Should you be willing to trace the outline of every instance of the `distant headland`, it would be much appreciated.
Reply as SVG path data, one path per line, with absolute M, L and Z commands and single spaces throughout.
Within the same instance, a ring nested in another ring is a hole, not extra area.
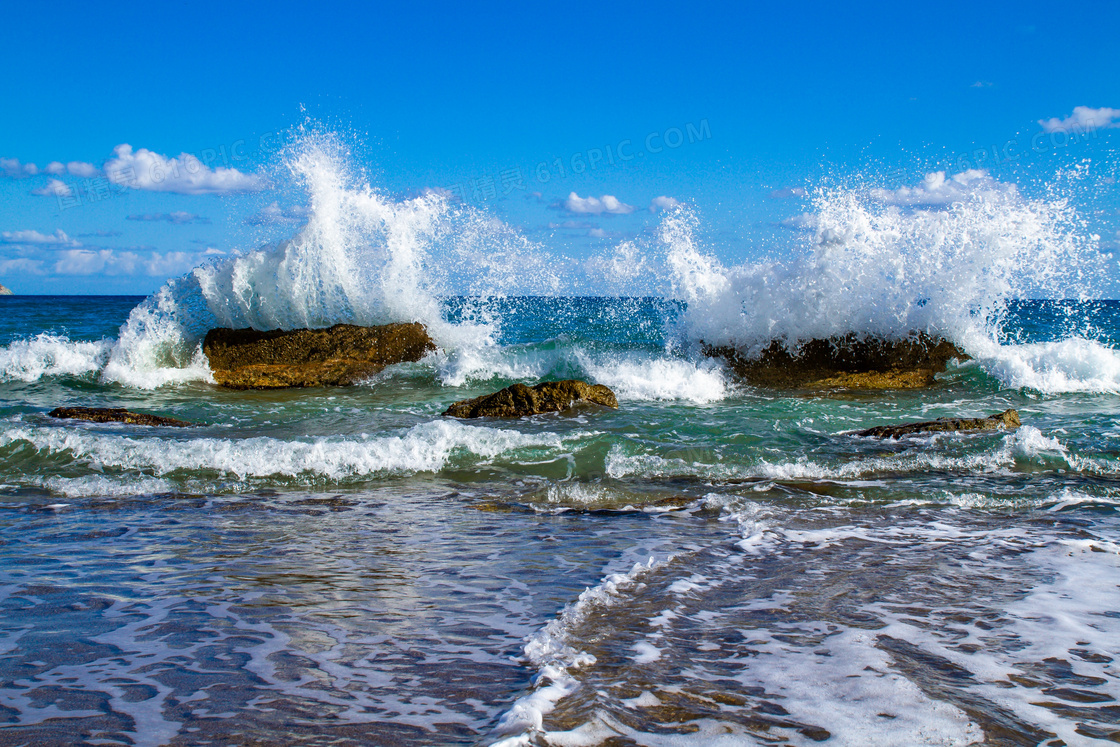
M 2 284 L 0 284 L 0 295 L 14 295 L 13 292 Z

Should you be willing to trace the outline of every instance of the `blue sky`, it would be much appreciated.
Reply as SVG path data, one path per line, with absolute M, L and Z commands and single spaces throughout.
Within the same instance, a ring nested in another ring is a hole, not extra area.
M 233 3 L 153 4 L 6 4 L 0 14 L 6 30 L 0 93 L 0 282 L 20 293 L 148 293 L 201 260 L 290 235 L 299 227 L 301 197 L 270 178 L 276 148 L 306 119 L 341 133 L 376 186 L 396 195 L 450 188 L 543 243 L 575 255 L 654 226 L 658 197 L 689 201 L 701 216 L 707 244 L 730 260 L 764 252 L 780 253 L 789 238 L 780 222 L 803 211 L 799 192 L 825 179 L 858 179 L 889 188 L 917 184 L 929 172 L 980 168 L 1027 191 L 1043 189 L 1057 169 L 1089 160 L 1089 185 L 1075 198 L 1107 248 L 1115 245 L 1120 224 L 1116 186 L 1120 132 L 1120 5 L 1100 1 L 1065 8 L 1051 3 L 831 4 L 680 3 L 520 5 L 297 4 L 278 2 L 264 8 Z

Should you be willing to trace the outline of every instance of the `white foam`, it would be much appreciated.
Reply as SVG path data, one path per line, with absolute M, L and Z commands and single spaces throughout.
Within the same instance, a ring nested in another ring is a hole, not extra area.
M 573 433 L 563 437 L 547 433 L 531 435 L 502 429 L 467 425 L 447 419 L 416 425 L 398 436 L 327 438 L 288 441 L 264 437 L 241 439 L 201 438 L 184 439 L 133 437 L 69 428 L 12 427 L 0 433 L 0 446 L 22 442 L 53 455 L 64 455 L 93 467 L 141 470 L 159 477 L 181 471 L 211 471 L 240 478 L 279 476 L 297 477 L 318 476 L 336 480 L 388 473 L 438 471 L 461 452 L 488 459 L 518 448 L 539 448 L 563 451 L 565 442 L 578 440 L 585 434 Z
M 627 454 L 621 445 L 613 446 L 605 461 L 605 472 L 612 478 L 645 477 L 698 476 L 712 479 L 833 480 L 849 483 L 883 473 L 902 473 L 935 470 L 1011 473 L 1022 463 L 1049 469 L 1073 470 L 1095 474 L 1113 475 L 1120 473 L 1120 464 L 1115 459 L 1081 456 L 1073 453 L 1055 437 L 1047 436 L 1034 426 L 1024 425 L 1014 431 L 1000 435 L 997 442 L 985 450 L 956 455 L 928 448 L 913 448 L 897 453 L 853 458 L 834 463 L 828 463 L 804 456 L 787 461 L 758 460 L 752 463 L 711 463 L 664 457 L 654 454 Z M 945 434 L 914 437 L 914 447 L 927 446 Z M 961 439 L 991 438 L 992 434 L 951 434 L 950 438 Z
M 41 484 L 52 492 L 74 498 L 97 496 L 111 497 L 169 493 L 176 489 L 169 480 L 136 475 L 114 477 L 103 475 L 91 475 L 76 478 L 53 477 L 43 480 Z
M 699 404 L 705 404 L 726 398 L 732 388 L 720 363 L 710 359 L 697 362 L 677 358 L 626 356 L 594 357 L 582 351 L 576 356 L 580 366 L 594 382 L 608 386 L 623 400 L 681 400 Z
M 659 232 L 672 296 L 688 303 L 679 328 L 687 339 L 758 352 L 776 338 L 794 347 L 801 341 L 851 334 L 901 338 L 921 330 L 959 343 L 1009 386 L 1027 386 L 1047 391 L 1116 391 L 1120 376 L 1120 358 L 1113 350 L 1083 341 L 1037 346 L 999 346 L 995 344 L 1009 299 L 1028 297 L 1087 298 L 1109 277 L 1095 237 L 1085 233 L 1084 222 L 1064 198 L 1028 199 L 1013 187 L 983 176 L 955 181 L 954 200 L 921 207 L 903 207 L 883 190 L 851 188 L 821 188 L 813 195 L 804 250 L 782 258 L 726 266 L 696 240 L 698 221 L 686 207 L 666 213 Z
M 0 381 L 13 380 L 32 382 L 46 376 L 78 376 L 94 374 L 101 370 L 108 358 L 112 343 L 106 340 L 92 341 L 72 341 L 65 337 L 42 333 L 30 339 L 17 340 L 5 347 L 0 348 Z
M 498 220 L 467 207 L 455 206 L 434 191 L 398 202 L 374 189 L 348 167 L 347 150 L 332 135 L 307 133 L 291 150 L 286 163 L 292 180 L 306 189 L 310 205 L 308 221 L 295 237 L 281 243 L 211 261 L 172 281 L 132 311 L 121 331 L 104 378 L 142 387 L 209 377 L 198 356 L 198 344 L 209 328 L 221 327 L 268 329 L 318 328 L 340 323 L 363 325 L 418 321 L 424 323 L 440 347 L 454 349 L 492 344 L 494 323 L 481 317 L 453 325 L 443 319 L 441 297 L 451 294 L 491 295 L 524 292 L 541 293 L 556 289 L 558 274 L 550 257 Z
M 1026 388 L 1048 393 L 1082 392 L 1105 393 L 1120 393 L 1120 351 L 1089 339 L 1074 337 L 1054 342 L 1027 344 L 999 344 L 980 338 L 969 345 L 970 352 L 985 371 L 1009 388 Z
M 543 717 L 554 709 L 559 700 L 577 690 L 580 685 L 572 671 L 595 662 L 595 657 L 573 648 L 568 634 L 594 610 L 612 606 L 625 598 L 635 588 L 640 588 L 642 577 L 670 562 L 673 555 L 659 561 L 651 556 L 646 563 L 636 563 L 628 573 L 611 573 L 594 587 L 589 587 L 555 619 L 528 639 L 523 649 L 523 660 L 539 668 L 532 691 L 518 699 L 499 719 L 495 734 L 506 738 L 496 742 L 494 746 L 509 747 L 529 744 L 532 735 L 543 731 Z

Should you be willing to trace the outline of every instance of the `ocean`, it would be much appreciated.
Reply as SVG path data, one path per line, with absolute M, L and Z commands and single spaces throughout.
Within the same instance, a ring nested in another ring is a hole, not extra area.
M 289 240 L 217 259 L 147 297 L 0 297 L 0 743 L 38 745 L 741 745 L 1082 745 L 1120 742 L 1120 303 L 1098 298 L 1099 254 L 1066 201 L 1033 199 L 993 186 L 955 204 L 923 209 L 879 205 L 861 190 L 821 190 L 813 199 L 808 237 L 784 256 L 728 264 L 701 242 L 700 218 L 686 207 L 666 213 L 655 236 L 619 244 L 603 256 L 566 264 L 481 212 L 433 194 L 393 199 L 357 179 L 331 150 L 308 146 L 291 163 L 312 204 L 310 221 Z M 420 362 L 396 365 L 357 387 L 234 392 L 214 386 L 198 342 L 209 327 L 293 328 L 422 320 L 441 348 Z M 949 338 L 966 351 L 928 390 L 780 391 L 748 387 L 700 350 L 702 343 L 734 345 L 749 353 L 769 344 L 848 334 L 900 337 L 918 330 Z M 512 383 L 578 378 L 612 387 L 621 406 L 507 420 L 460 421 L 440 416 L 447 405 Z M 983 416 L 1015 407 L 1024 425 L 1013 431 L 926 434 L 895 440 L 854 436 L 862 427 L 943 417 Z M 45 414 L 59 405 L 122 407 L 197 422 L 185 429 L 58 421 Z

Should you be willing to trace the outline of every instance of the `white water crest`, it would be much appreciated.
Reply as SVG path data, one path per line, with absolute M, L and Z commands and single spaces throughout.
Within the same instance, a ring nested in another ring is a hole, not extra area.
M 44 376 L 79 376 L 93 374 L 101 370 L 108 358 L 113 343 L 105 340 L 85 342 L 72 341 L 65 337 L 43 333 L 29 339 L 17 340 L 5 347 L 0 347 L 0 381 L 18 380 L 26 382 L 33 382 Z
M 246 480 L 253 478 L 291 478 L 304 481 L 323 479 L 343 481 L 395 474 L 437 472 L 459 459 L 471 462 L 484 461 L 504 456 L 515 459 L 518 450 L 527 450 L 533 460 L 564 454 L 590 434 L 580 431 L 559 436 L 551 433 L 525 434 L 510 430 L 468 425 L 450 419 L 422 423 L 395 435 L 339 437 L 293 440 L 259 437 L 238 439 L 207 437 L 184 440 L 103 433 L 80 428 L 60 428 L 16 425 L 0 431 L 0 446 L 28 449 L 95 470 L 123 470 L 134 481 L 138 474 L 162 477 L 202 472 Z M 73 488 L 72 481 L 47 486 Z
M 792 349 L 807 340 L 849 335 L 902 339 L 921 332 L 951 340 L 978 359 L 985 370 L 1007 386 L 1036 388 L 1046 392 L 1118 390 L 1120 357 L 1114 349 L 1088 341 L 1046 346 L 1008 346 L 997 343 L 1010 300 L 1024 298 L 1086 299 L 1095 295 L 1106 261 L 1081 217 L 1065 198 L 1026 198 L 1015 185 L 1000 182 L 977 170 L 947 178 L 940 172 L 928 176 L 919 187 L 895 190 L 837 187 L 819 188 L 812 197 L 810 210 L 795 223 L 811 230 L 800 253 L 727 267 L 697 241 L 698 219 L 686 209 L 667 215 L 659 229 L 674 297 L 689 303 L 680 323 L 684 338 L 716 345 L 732 345 L 754 355 L 777 339 Z

